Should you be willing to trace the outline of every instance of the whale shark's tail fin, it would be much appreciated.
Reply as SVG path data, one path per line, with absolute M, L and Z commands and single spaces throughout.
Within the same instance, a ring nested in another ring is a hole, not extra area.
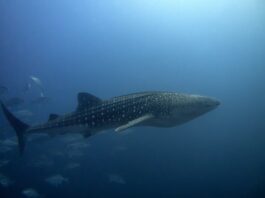
M 20 149 L 20 154 L 22 154 L 24 150 L 25 146 L 25 144 L 24 135 L 26 131 L 29 127 L 30 126 L 26 124 L 21 121 L 17 118 L 7 109 L 5 105 L 1 102 L 1 105 L 5 116 L 9 122 L 10 124 L 14 129 L 16 133 L 18 141 L 19 151 Z

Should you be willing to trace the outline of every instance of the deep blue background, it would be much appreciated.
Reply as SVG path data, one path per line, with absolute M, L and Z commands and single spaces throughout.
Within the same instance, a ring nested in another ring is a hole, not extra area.
M 74 110 L 76 106 L 76 94 L 80 91 L 87 91 L 104 99 L 117 95 L 149 90 L 174 91 L 207 95 L 219 98 L 222 104 L 218 109 L 185 125 L 169 129 L 137 128 L 127 135 L 118 135 L 112 131 L 84 140 L 91 145 L 85 151 L 85 155 L 75 160 L 80 164 L 80 168 L 64 172 L 61 168 L 70 159 L 51 156 L 52 152 L 63 150 L 65 146 L 60 137 L 42 142 L 28 142 L 25 156 L 19 157 L 16 150 L 10 153 L 0 154 L 1 159 L 11 159 L 10 165 L 0 168 L 1 173 L 7 175 L 16 182 L 8 188 L 0 187 L 0 192 L 5 197 L 19 197 L 24 188 L 33 187 L 47 197 L 185 197 L 265 197 L 265 191 L 265 102 L 265 2 L 261 0 L 224 0 L 220 1 L 200 0 L 74 0 L 27 0 L 1 0 L 0 5 L 0 84 L 9 88 L 9 96 L 19 96 L 29 101 L 37 95 L 36 91 L 27 95 L 23 94 L 22 90 L 30 75 L 38 76 L 43 82 L 46 95 L 52 99 L 47 106 L 31 107 L 27 101 L 23 107 L 32 110 L 36 115 L 34 121 L 45 121 L 50 113 L 66 113 Z M 56 161 L 52 167 L 33 168 L 25 165 L 39 155 L 46 155 Z M 46 177 L 58 173 L 65 175 L 70 181 L 57 188 L 51 186 L 44 182 Z M 127 182 L 124 184 L 109 182 L 108 175 L 112 173 L 120 175 Z M 119 145 L 127 149 L 117 152 L 112 150 Z M 5 120 L 1 118 L 1 123 L 6 124 Z

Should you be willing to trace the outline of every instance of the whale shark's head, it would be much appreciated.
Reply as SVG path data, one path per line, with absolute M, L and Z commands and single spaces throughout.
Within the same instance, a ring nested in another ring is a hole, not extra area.
M 179 94 L 175 93 L 177 94 L 171 94 L 170 101 L 168 106 L 170 110 L 168 115 L 167 115 L 162 119 L 167 122 L 165 122 L 165 126 L 172 126 L 180 124 L 186 122 L 206 113 L 216 108 L 220 105 L 220 101 L 216 99 L 210 97 L 197 95 Z
M 186 94 L 182 96 L 184 100 L 182 102 L 182 107 L 178 113 L 179 114 L 180 113 L 181 114 L 188 119 L 192 119 L 197 117 L 210 111 L 216 108 L 220 105 L 220 101 L 217 100 L 217 99 L 205 96 L 195 95 L 186 95 Z M 176 97 L 176 106 L 174 107 L 178 108 L 178 100 Z
M 187 110 L 187 112 L 191 111 L 196 114 L 201 115 L 210 111 L 216 108 L 220 105 L 220 101 L 214 98 L 205 96 L 195 95 L 187 95 L 187 102 L 190 107 L 190 108 L 185 109 Z

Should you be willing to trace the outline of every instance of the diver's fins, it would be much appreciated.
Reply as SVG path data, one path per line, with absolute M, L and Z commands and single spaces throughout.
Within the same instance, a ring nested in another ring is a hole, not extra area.
M 22 154 L 24 150 L 25 146 L 25 142 L 24 137 L 25 139 L 24 135 L 26 131 L 29 127 L 30 126 L 26 124 L 21 121 L 12 114 L 6 107 L 2 102 L 0 102 L 5 116 L 9 122 L 10 124 L 14 129 L 16 133 L 18 141 L 19 151 L 20 149 L 20 154 Z

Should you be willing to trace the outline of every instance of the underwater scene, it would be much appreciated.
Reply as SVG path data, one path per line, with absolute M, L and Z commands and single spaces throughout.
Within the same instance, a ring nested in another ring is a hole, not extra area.
M 136 198 L 265 198 L 265 0 L 82 0 L 0 0 L 0 198 Z

